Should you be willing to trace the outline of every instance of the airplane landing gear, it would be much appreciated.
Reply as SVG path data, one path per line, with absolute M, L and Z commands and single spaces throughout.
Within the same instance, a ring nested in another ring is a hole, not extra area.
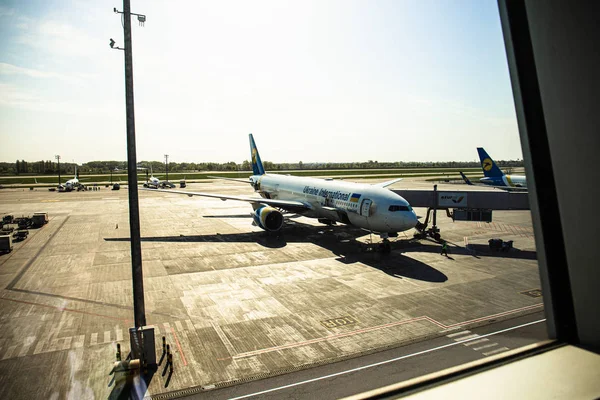
M 391 245 L 390 241 L 386 238 L 384 238 L 382 242 L 382 243 L 379 244 L 379 251 L 384 254 L 388 254 L 391 253 Z

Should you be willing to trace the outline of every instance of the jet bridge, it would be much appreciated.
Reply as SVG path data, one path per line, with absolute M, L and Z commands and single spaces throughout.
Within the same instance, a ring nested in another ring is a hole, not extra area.
M 406 189 L 393 191 L 407 200 L 412 207 L 420 207 L 427 208 L 427 215 L 424 223 L 419 223 L 416 228 L 421 234 L 430 236 L 437 240 L 441 239 L 436 223 L 437 209 L 446 210 L 446 215 L 456 221 L 473 221 L 492 222 L 492 210 L 529 210 L 529 198 L 527 192 L 489 191 L 438 191 L 435 184 L 433 190 L 414 190 Z M 427 229 L 431 213 L 433 217 L 432 227 Z
M 401 196 L 409 202 L 412 207 L 417 207 L 432 208 L 437 206 L 438 209 L 473 209 L 496 210 L 530 210 L 528 192 L 512 192 L 495 190 L 491 191 L 447 191 L 437 190 L 434 186 L 434 190 L 413 190 L 409 189 L 392 191 Z

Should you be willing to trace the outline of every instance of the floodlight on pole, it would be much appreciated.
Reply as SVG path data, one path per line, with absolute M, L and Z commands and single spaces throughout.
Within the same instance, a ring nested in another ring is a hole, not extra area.
M 109 44 L 112 49 L 119 50 L 124 50 L 124 48 L 119 47 L 115 47 L 115 43 L 116 43 L 111 37 L 110 40 Z
M 124 37 L 124 49 L 118 48 L 124 51 L 125 77 L 126 126 L 127 136 L 127 161 L 130 233 L 133 293 L 134 318 L 135 328 L 129 328 L 132 359 L 140 359 L 144 365 L 156 366 L 156 358 L 154 342 L 154 328 L 146 326 L 146 320 L 143 281 L 140 227 L 137 179 L 137 166 L 134 107 L 133 74 L 131 24 L 131 15 L 136 15 L 139 19 L 140 14 L 130 13 L 130 0 L 123 0 L 123 12 L 113 8 L 113 12 L 122 14 L 122 21 Z M 111 48 L 115 48 L 113 42 Z

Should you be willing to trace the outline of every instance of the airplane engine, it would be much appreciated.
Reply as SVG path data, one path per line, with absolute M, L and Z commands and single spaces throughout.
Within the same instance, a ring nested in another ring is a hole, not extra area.
M 282 213 L 274 208 L 272 207 L 266 206 L 257 209 L 253 215 L 254 222 L 260 227 L 264 230 L 274 232 L 280 230 L 283 225 L 284 219 Z

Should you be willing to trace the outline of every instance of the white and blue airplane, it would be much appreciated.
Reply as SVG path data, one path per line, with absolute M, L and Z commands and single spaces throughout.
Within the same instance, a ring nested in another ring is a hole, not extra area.
M 75 167 L 75 171 L 74 178 L 66 181 L 64 185 L 59 185 L 58 189 L 60 190 L 58 191 L 69 192 L 78 189 L 78 188 L 84 186 L 80 183 L 79 178 L 79 176 L 77 170 L 77 164 Z
M 527 191 L 527 186 L 526 177 L 521 175 L 509 175 L 503 173 L 492 158 L 487 153 L 484 148 L 479 147 L 477 148 L 484 177 L 479 180 L 483 185 L 509 191 Z M 463 179 L 468 185 L 475 185 L 461 172 L 460 173 Z
M 175 185 L 170 182 L 166 181 L 162 181 L 156 177 L 153 176 L 152 167 L 150 167 L 150 176 L 151 177 L 147 178 L 147 182 L 143 184 L 144 189 L 145 188 L 150 188 L 154 189 L 170 187 L 175 187 Z M 143 167 L 139 167 L 136 169 L 141 170 L 145 170 L 147 171 L 148 169 Z
M 485 177 L 480 179 L 480 182 L 491 186 L 521 188 L 527 188 L 526 176 L 517 175 L 510 175 L 504 174 L 485 150 L 484 148 L 477 148 L 482 168 Z
M 307 217 L 316 218 L 322 223 L 331 224 L 338 222 L 362 228 L 379 234 L 383 240 L 383 251 L 390 252 L 389 237 L 415 227 L 418 221 L 417 216 L 408 202 L 403 197 L 385 188 L 402 179 L 396 179 L 372 185 L 360 183 L 272 174 L 266 174 L 252 135 L 249 135 L 253 173 L 245 183 L 250 183 L 254 189 L 261 197 L 241 196 L 173 190 L 153 189 L 154 192 L 161 191 L 192 196 L 199 196 L 248 202 L 253 206 L 253 224 L 269 232 L 278 232 L 284 224 L 283 211 L 296 213 Z

